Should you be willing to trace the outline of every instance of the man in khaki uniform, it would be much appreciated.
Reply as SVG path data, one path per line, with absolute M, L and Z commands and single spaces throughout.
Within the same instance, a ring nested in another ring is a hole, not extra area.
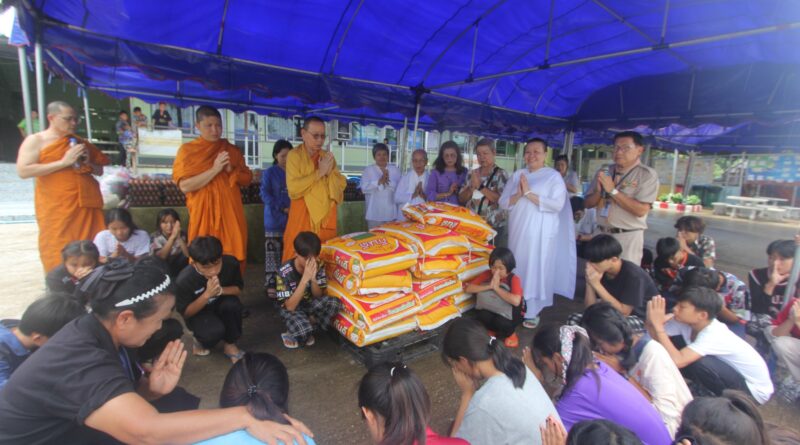
M 644 150 L 643 139 L 639 133 L 632 131 L 616 133 L 614 140 L 614 164 L 603 166 L 597 173 L 585 198 L 585 208 L 597 207 L 597 219 L 599 232 L 610 234 L 618 240 L 623 247 L 622 258 L 640 265 L 643 251 L 644 231 L 647 227 L 646 219 L 652 203 L 657 197 L 659 186 L 657 171 L 639 162 Z

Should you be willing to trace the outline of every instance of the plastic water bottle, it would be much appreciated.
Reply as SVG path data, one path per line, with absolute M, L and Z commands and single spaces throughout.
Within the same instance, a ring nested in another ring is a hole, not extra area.
M 78 169 L 80 169 L 82 165 L 82 160 L 83 156 L 82 156 L 73 164 L 73 168 Z M 77 139 L 75 138 L 70 138 L 69 141 L 70 148 L 73 148 L 76 144 L 77 146 Z

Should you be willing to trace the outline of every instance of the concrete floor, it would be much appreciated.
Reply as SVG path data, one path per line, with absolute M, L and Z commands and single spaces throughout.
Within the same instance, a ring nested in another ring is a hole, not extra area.
M 356 400 L 357 384 L 365 370 L 350 354 L 326 335 L 318 335 L 314 347 L 290 351 L 283 348 L 279 335 L 282 329 L 280 318 L 264 297 L 262 267 L 249 264 L 246 276 L 246 287 L 243 300 L 251 314 L 244 322 L 244 337 L 241 342 L 242 348 L 249 351 L 268 352 L 277 355 L 288 366 L 291 382 L 290 413 L 303 421 L 313 430 L 320 444 L 342 444 L 367 443 L 368 439 Z M 0 224 L 0 267 L 5 273 L 0 275 L 0 313 L 1 318 L 19 316 L 26 305 L 43 291 L 36 242 L 36 224 Z M 745 278 L 748 270 L 765 264 L 766 258 L 764 251 L 770 240 L 791 237 L 800 227 L 796 224 L 772 224 L 703 215 L 708 223 L 707 233 L 716 239 L 719 267 Z M 457 408 L 459 394 L 449 371 L 436 352 L 408 363 L 422 378 L 433 403 L 432 428 L 441 434 L 447 431 Z M 218 349 L 207 357 L 189 357 L 184 370 L 182 385 L 202 399 L 202 407 L 216 407 L 219 390 L 230 365 Z M 646 245 L 652 248 L 659 237 L 674 235 L 673 224 L 676 216 L 655 210 L 648 219 L 651 229 L 646 232 Z M 800 412 L 796 407 L 787 407 L 774 400 L 761 408 L 768 421 L 794 428 Z M 580 307 L 578 303 L 558 297 L 554 306 L 544 311 L 541 317 L 547 321 L 563 321 L 567 315 Z M 530 344 L 534 331 L 520 329 L 521 345 Z

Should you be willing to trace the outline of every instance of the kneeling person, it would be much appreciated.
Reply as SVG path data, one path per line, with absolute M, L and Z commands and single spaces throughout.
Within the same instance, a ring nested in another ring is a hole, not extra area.
M 187 325 L 194 333 L 195 337 L 204 348 L 210 348 L 223 340 L 223 352 L 235 364 L 244 354 L 236 344 L 242 333 L 242 314 L 243 306 L 239 298 L 244 285 L 238 260 L 232 256 L 222 254 L 223 249 L 220 240 L 214 237 L 200 237 L 193 240 L 189 247 L 189 252 L 192 263 L 181 271 L 176 281 L 177 309 L 183 316 Z M 207 355 L 207 351 L 195 348 L 194 355 Z
M 325 328 L 333 317 L 341 310 L 342 305 L 338 299 L 326 295 L 327 281 L 324 268 L 319 265 L 318 259 L 321 249 L 321 242 L 318 236 L 312 232 L 300 232 L 292 244 L 297 255 L 282 265 L 277 276 L 277 297 L 280 304 L 280 313 L 288 330 L 281 335 L 284 345 L 292 350 L 300 345 L 310 346 L 314 344 L 313 332 L 315 325 Z

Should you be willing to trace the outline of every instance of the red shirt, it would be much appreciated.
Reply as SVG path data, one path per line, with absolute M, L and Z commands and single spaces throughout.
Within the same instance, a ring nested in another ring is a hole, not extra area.
M 504 280 L 506 284 L 510 286 L 511 292 L 513 294 L 523 297 L 523 291 L 520 278 L 515 274 L 511 278 L 511 283 L 509 285 L 508 281 L 508 277 Z M 491 270 L 487 270 L 482 273 L 473 279 L 469 284 L 479 285 L 488 283 L 492 280 L 493 274 Z
M 773 326 L 777 326 L 781 324 L 786 321 L 789 316 L 794 303 L 798 299 L 791 299 L 776 317 L 773 321 Z M 790 332 L 792 337 L 800 339 L 800 328 L 799 330 L 796 324 L 792 328 Z
M 438 435 L 434 432 L 428 427 L 426 430 L 426 445 L 471 445 L 466 440 L 458 438 L 446 437 L 442 437 Z M 414 444 L 417 445 L 416 441 Z

